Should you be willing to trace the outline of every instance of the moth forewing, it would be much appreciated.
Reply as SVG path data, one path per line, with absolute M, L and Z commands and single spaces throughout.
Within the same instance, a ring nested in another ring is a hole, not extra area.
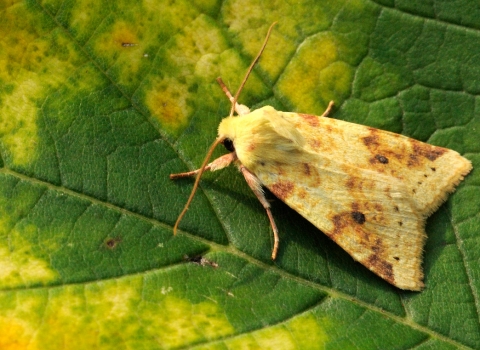
M 217 143 L 222 142 L 232 152 L 195 171 L 171 176 L 172 177 L 199 175 L 205 170 L 215 171 L 234 162 L 267 212 L 274 233 L 274 245 L 271 258 L 276 258 L 279 241 L 277 228 L 270 210 L 270 203 L 265 199 L 261 186 L 265 186 L 275 195 L 329 236 L 354 258 L 382 278 L 399 288 L 417 291 L 423 289 L 422 255 L 425 238 L 425 219 L 441 205 L 472 168 L 471 162 L 454 151 L 427 144 L 404 136 L 381 130 L 324 117 L 332 110 L 333 101 L 322 116 L 277 111 L 269 105 L 253 111 L 237 103 L 238 91 L 234 98 L 220 79 L 220 85 L 232 104 L 231 114 L 219 124 Z M 193 192 L 176 224 L 175 229 L 193 197 Z M 243 85 L 259 55 L 257 55 L 242 83 Z M 242 115 L 234 118 L 233 110 Z

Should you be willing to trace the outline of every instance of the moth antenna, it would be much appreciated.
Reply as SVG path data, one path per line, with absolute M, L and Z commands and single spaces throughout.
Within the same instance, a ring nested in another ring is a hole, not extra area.
M 202 164 L 196 177 L 196 179 L 190 195 L 184 208 L 178 217 L 173 229 L 174 236 L 175 235 L 180 222 L 186 213 L 191 202 L 198 187 L 200 179 L 204 171 L 213 152 L 218 144 L 224 141 L 224 138 L 217 138 L 211 146 Z
M 246 74 L 236 93 L 232 102 L 232 105 L 229 116 L 233 116 L 234 108 L 235 110 L 235 105 L 242 90 L 248 78 L 252 71 L 254 66 L 257 62 L 262 54 L 266 46 L 272 30 L 273 28 L 277 23 L 277 21 L 274 21 L 269 28 L 262 46 L 257 55 L 253 61 L 248 69 Z

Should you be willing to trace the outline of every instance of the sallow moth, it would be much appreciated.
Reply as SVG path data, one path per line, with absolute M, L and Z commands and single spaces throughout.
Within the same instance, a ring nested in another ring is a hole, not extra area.
M 278 230 L 261 186 L 266 187 L 276 196 L 320 229 L 354 258 L 380 277 L 398 288 L 417 291 L 423 289 L 422 252 L 426 237 L 425 230 L 425 221 L 446 199 L 472 168 L 471 162 L 452 150 L 430 145 L 399 134 L 338 120 L 327 118 L 333 107 L 332 101 L 322 116 L 282 112 L 268 106 L 252 111 L 247 107 L 237 103 L 238 96 L 253 67 L 258 60 L 266 45 L 274 23 L 270 28 L 260 51 L 252 63 L 236 95 L 232 96 L 221 79 L 217 79 L 232 104 L 230 115 L 221 121 L 218 130 L 218 137 L 212 145 L 201 167 L 191 172 L 169 175 L 172 179 L 189 176 L 197 176 L 191 195 L 174 228 L 175 232 L 192 199 L 202 174 L 206 170 L 215 171 L 234 163 L 267 212 L 273 230 L 274 244 L 271 259 L 276 259 L 279 243 Z M 207 164 L 214 149 L 220 142 L 231 152 Z M 235 110 L 239 116 L 232 116 Z

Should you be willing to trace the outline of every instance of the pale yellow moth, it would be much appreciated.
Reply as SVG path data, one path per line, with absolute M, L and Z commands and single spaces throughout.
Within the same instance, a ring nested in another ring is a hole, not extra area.
M 276 258 L 279 242 L 278 231 L 262 188 L 267 187 L 273 194 L 299 213 L 326 234 L 354 258 L 380 277 L 398 288 L 417 291 L 423 289 L 422 253 L 425 240 L 425 221 L 446 199 L 472 168 L 471 162 L 452 150 L 430 145 L 401 135 L 339 120 L 327 118 L 333 107 L 332 101 L 322 116 L 277 111 L 269 105 L 250 112 L 249 108 L 237 103 L 238 96 L 255 63 L 263 52 L 274 23 L 270 28 L 260 51 L 250 67 L 234 98 L 220 79 L 218 81 L 232 104 L 230 115 L 220 122 L 217 137 L 200 168 L 191 172 L 169 175 L 172 179 L 188 176 L 197 176 L 191 195 L 174 228 L 175 232 L 192 199 L 204 170 L 216 171 L 234 162 L 267 212 L 273 230 L 274 240 L 272 259 Z M 214 149 L 220 142 L 231 152 L 206 165 Z M 239 116 L 232 116 L 235 110 Z

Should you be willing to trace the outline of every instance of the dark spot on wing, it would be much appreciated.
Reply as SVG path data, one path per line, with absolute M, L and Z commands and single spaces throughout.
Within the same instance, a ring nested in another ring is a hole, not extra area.
M 382 155 L 377 154 L 375 157 L 375 159 L 379 162 L 383 164 L 388 164 L 389 161 L 388 158 Z
M 353 219 L 356 223 L 361 224 L 365 223 L 365 215 L 362 213 L 357 211 L 353 211 L 351 214 L 351 215 Z

